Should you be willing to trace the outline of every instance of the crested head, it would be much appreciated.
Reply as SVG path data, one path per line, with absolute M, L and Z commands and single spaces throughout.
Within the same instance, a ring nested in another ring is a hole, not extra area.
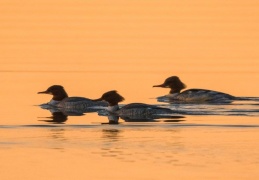
M 53 85 L 49 87 L 46 91 L 38 92 L 38 94 L 48 94 L 53 95 L 53 98 L 51 99 L 58 101 L 64 100 L 63 99 L 68 97 L 68 96 L 65 90 L 64 91 L 64 87 L 60 85 Z
M 94 101 L 100 101 L 102 100 L 108 102 L 110 106 L 113 106 L 118 104 L 118 103 L 123 101 L 125 99 L 119 94 L 118 94 L 116 90 L 111 90 L 113 91 L 109 91 L 105 93 L 101 96 L 102 97 Z
M 152 86 L 155 87 L 160 87 L 167 88 L 171 88 L 170 94 L 171 93 L 179 93 L 182 89 L 186 88 L 186 85 L 180 80 L 178 76 L 173 76 L 169 77 L 165 80 L 163 84 L 157 85 Z

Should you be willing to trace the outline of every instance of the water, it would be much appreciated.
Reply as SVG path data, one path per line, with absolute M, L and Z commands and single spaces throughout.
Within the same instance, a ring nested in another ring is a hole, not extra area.
M 126 179 L 148 179 L 151 177 L 155 179 L 175 177 L 186 179 L 193 177 L 198 178 L 206 177 L 209 178 L 227 178 L 244 179 L 256 177 L 257 172 L 258 158 L 258 143 L 254 141 L 254 137 L 258 135 L 258 127 L 219 125 L 210 126 L 204 125 L 176 125 L 175 124 L 125 124 L 117 126 L 97 125 L 51 126 L 41 125 L 37 126 L 1 127 L 1 132 L 5 134 L 5 141 L 1 140 L 1 157 L 2 161 L 1 168 L 4 173 L 2 176 L 12 179 L 19 177 L 26 178 L 38 177 L 40 179 L 46 179 L 48 176 L 54 179 L 59 178 L 69 179 L 73 177 L 94 179 L 117 178 L 127 176 Z M 7 171 L 12 170 L 13 174 Z
M 173 178 L 184 179 L 196 178 L 225 179 L 252 179 L 259 176 L 257 169 L 259 162 L 259 144 L 257 140 L 259 133 L 259 125 L 258 120 L 259 114 L 257 101 L 238 101 L 228 104 L 172 104 L 157 102 L 155 97 L 167 93 L 167 89 L 155 89 L 141 82 L 137 82 L 131 79 L 130 73 L 72 72 L 28 72 L 1 72 L 1 79 L 5 81 L 1 91 L 5 95 L 1 104 L 0 147 L 2 162 L 0 166 L 2 179 L 30 179 L 34 178 L 41 179 L 69 179 L 73 178 L 82 179 L 169 179 Z M 127 122 L 121 119 L 117 125 L 107 124 L 108 120 L 107 116 L 100 116 L 95 112 L 82 115 L 67 116 L 63 114 L 53 114 L 48 110 L 40 108 L 39 104 L 48 102 L 52 96 L 36 94 L 38 91 L 45 90 L 50 84 L 55 84 L 50 77 L 56 77 L 55 81 L 61 81 L 69 95 L 75 95 L 96 98 L 107 90 L 112 89 L 113 84 L 99 83 L 99 88 L 95 87 L 100 80 L 99 73 L 110 79 L 120 77 L 115 83 L 121 86 L 116 88 L 127 100 L 121 104 L 133 102 L 144 102 L 186 112 L 182 118 L 167 118 L 146 122 Z M 160 75 L 149 73 L 138 77 L 146 80 L 147 84 L 154 81 L 152 77 Z M 142 88 L 135 89 L 136 82 L 144 84 Z M 133 88 L 127 91 L 123 91 L 125 85 Z M 88 85 L 78 86 L 78 82 L 84 82 Z M 120 82 L 123 79 L 128 79 L 127 83 Z M 138 90 L 138 94 L 133 93 Z M 146 92 L 142 93 L 143 88 Z
M 166 95 L 170 90 L 161 88 L 152 88 L 153 85 L 160 84 L 169 76 L 177 75 L 190 88 L 211 89 L 242 97 L 259 97 L 258 89 L 259 75 L 258 27 L 258 2 L 253 0 L 225 1 L 210 0 L 180 1 L 157 0 L 105 1 L 40 0 L 28 2 L 2 0 L 0 8 L 0 38 L 0 95 L 1 99 L 0 108 L 0 180 L 33 179 L 64 179 L 124 180 L 193 179 L 258 179 L 259 151 L 259 103 L 258 98 L 247 101 L 238 101 L 227 104 L 169 104 L 165 102 L 157 102 L 156 97 Z M 116 90 L 126 99 L 122 104 L 137 102 L 153 104 L 183 112 L 182 117 L 166 118 L 145 122 L 130 122 L 120 119 L 118 124 L 107 124 L 108 120 L 107 116 L 99 116 L 96 112 L 81 114 L 70 114 L 54 113 L 37 105 L 50 101 L 51 96 L 36 94 L 55 84 L 63 85 L 70 96 L 81 96 L 95 99 L 100 97 L 105 91 Z

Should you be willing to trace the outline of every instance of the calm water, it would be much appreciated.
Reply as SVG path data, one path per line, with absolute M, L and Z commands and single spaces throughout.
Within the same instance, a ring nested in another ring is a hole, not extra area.
M 161 77 L 159 72 L 138 73 L 136 78 L 136 72 L 75 72 L 71 71 L 63 72 L 50 72 L 40 71 L 32 72 L 22 71 L 16 72 L 2 71 L 1 76 L 2 85 L 1 92 L 2 97 L 1 110 L 0 140 L 1 174 L 1 179 L 101 179 L 170 179 L 174 178 L 181 179 L 199 178 L 220 179 L 254 179 L 259 177 L 258 169 L 259 161 L 259 102 L 255 101 L 237 102 L 223 105 L 195 104 L 181 104 L 175 105 L 156 101 L 155 97 L 169 93 L 167 89 L 155 89 L 151 86 L 162 80 L 167 76 Z M 75 95 L 96 98 L 107 90 L 116 89 L 127 99 L 123 104 L 133 102 L 145 102 L 188 112 L 183 118 L 165 119 L 148 122 L 126 122 L 120 119 L 118 125 L 109 125 L 107 117 L 100 116 L 96 113 L 87 113 L 83 115 L 67 116 L 63 114 L 54 114 L 47 110 L 41 109 L 38 105 L 49 101 L 51 97 L 47 95 L 38 95 L 37 92 L 45 89 L 52 84 L 62 84 L 71 96 Z M 191 77 L 204 82 L 204 86 L 209 83 L 205 80 L 214 81 L 216 77 L 213 73 L 206 76 L 195 72 Z M 238 84 L 227 92 L 233 91 L 234 95 L 245 96 L 250 96 L 237 90 Z M 182 77 L 187 77 L 191 73 L 185 72 Z M 246 76 L 255 74 L 247 72 Z M 257 94 L 253 91 L 252 96 Z
M 188 1 L 160 0 L 108 0 L 39 0 L 35 1 L 1 0 L 0 7 L 0 98 L 0 180 L 30 179 L 55 180 L 87 179 L 94 180 L 123 180 L 220 179 L 259 179 L 259 101 L 240 101 L 229 104 L 169 104 L 165 102 L 157 102 L 156 97 L 167 94 L 169 89 L 152 88 L 153 85 L 160 84 L 169 76 L 177 75 L 190 88 L 200 88 L 216 90 L 237 96 L 250 97 L 259 97 L 259 22 L 259 0 L 237 0 L 233 1 L 203 0 Z M 107 117 L 92 113 L 68 115 L 43 109 L 37 105 L 50 101 L 51 96 L 36 94 L 55 84 L 63 85 L 70 96 L 80 96 L 97 99 L 106 91 L 117 90 L 126 99 L 123 104 L 138 102 L 153 104 L 185 112 L 182 118 L 166 118 L 148 122 L 127 122 L 121 119 L 117 125 L 109 125 Z

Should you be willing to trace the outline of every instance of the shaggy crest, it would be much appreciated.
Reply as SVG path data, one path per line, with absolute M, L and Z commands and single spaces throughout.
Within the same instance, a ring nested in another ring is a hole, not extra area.
M 123 101 L 125 99 L 119 94 L 118 94 L 116 90 L 111 90 L 113 91 L 109 91 L 105 93 L 101 96 L 102 97 L 94 101 L 102 100 L 106 101 L 112 106 L 117 105 L 118 103 Z

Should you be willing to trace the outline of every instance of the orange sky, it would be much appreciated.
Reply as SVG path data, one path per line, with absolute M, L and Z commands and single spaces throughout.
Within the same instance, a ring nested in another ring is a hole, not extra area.
M 133 64 L 140 61 L 144 63 L 169 63 L 176 64 L 187 63 L 191 65 L 212 64 L 224 64 L 228 65 L 237 63 L 241 65 L 252 67 L 258 66 L 259 50 L 259 2 L 255 0 L 238 0 L 234 1 L 224 0 L 198 0 L 194 1 L 190 0 L 177 1 L 171 0 L 131 0 L 127 1 L 117 0 L 97 0 L 39 0 L 35 1 L 4 0 L 0 1 L 0 56 L 1 70 L 25 69 L 23 66 L 13 66 L 18 63 L 27 63 L 27 69 L 39 70 L 47 63 L 53 63 L 72 64 L 71 69 L 88 70 L 87 67 L 80 67 L 80 62 L 89 62 L 89 67 L 94 66 L 98 63 L 126 63 Z

